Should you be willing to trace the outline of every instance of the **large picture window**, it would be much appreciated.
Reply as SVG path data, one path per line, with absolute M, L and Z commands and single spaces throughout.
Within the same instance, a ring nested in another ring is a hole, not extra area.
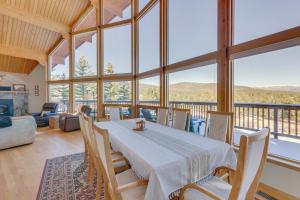
M 50 64 L 49 67 L 49 77 L 47 77 L 51 80 L 64 80 L 69 79 L 69 42 L 66 40 L 64 40 L 60 45 L 49 57 Z
M 139 104 L 155 105 L 159 105 L 160 99 L 160 78 L 159 76 L 155 76 L 153 77 L 141 79 L 138 81 L 139 91 Z
M 234 43 L 236 44 L 240 43 L 261 37 L 278 32 L 291 28 L 295 27 L 300 25 L 300 14 L 299 9 L 300 5 L 300 1 L 296 0 L 286 0 L 282 1 L 278 0 L 234 0 Z
M 130 73 L 131 71 L 131 26 L 129 25 L 125 25 L 127 26 L 123 26 L 107 29 L 104 30 L 104 74 L 106 75 L 111 74 L 126 73 Z
M 169 62 L 173 63 L 198 56 L 204 54 L 217 50 L 217 0 L 170 0 L 169 5 Z
M 295 137 L 300 135 L 299 130 L 300 124 L 299 120 L 300 88 L 300 78 L 299 80 L 300 64 L 299 58 L 300 52 L 300 46 L 270 52 L 234 60 L 234 96 L 235 126 L 239 129 L 245 130 L 246 129 L 255 131 L 264 127 L 270 127 L 273 137 L 283 140 L 295 142 L 299 142 L 299 139 L 291 139 L 284 136 L 290 136 Z M 271 150 L 272 153 L 279 154 L 286 157 L 290 157 L 289 151 L 278 152 L 276 148 Z M 279 145 L 283 144 L 277 140 L 275 144 Z M 236 131 L 238 134 L 240 131 Z
M 48 92 L 49 102 L 53 102 L 58 103 L 59 107 L 58 108 L 58 112 L 69 112 L 69 84 L 50 84 L 48 89 L 50 90 Z
M 81 83 L 75 83 L 73 87 L 74 87 L 74 110 L 77 110 L 78 106 L 81 105 L 87 105 L 91 107 L 92 108 L 92 112 L 90 113 L 95 116 L 97 112 L 97 83 L 93 82 L 83 82 L 85 83 L 79 82 Z
M 217 110 L 217 65 L 217 64 L 199 67 L 182 71 L 175 72 L 168 74 L 169 84 L 169 106 L 173 108 L 183 108 L 191 110 L 190 131 L 199 134 L 204 134 L 204 124 L 206 116 L 207 111 L 213 110 Z
M 152 69 L 159 68 L 160 64 L 160 21 L 159 4 L 156 4 L 139 22 L 139 73 L 143 72 L 148 71 Z
M 76 35 L 75 38 L 75 50 L 74 77 L 77 78 L 83 77 L 96 76 L 97 74 L 97 36 L 96 32 L 89 32 L 84 34 Z
M 107 81 L 105 82 L 104 83 L 104 89 L 103 87 L 104 95 L 104 102 L 107 103 L 117 103 L 130 104 L 131 102 L 132 97 L 131 94 L 132 90 L 131 89 L 131 81 Z

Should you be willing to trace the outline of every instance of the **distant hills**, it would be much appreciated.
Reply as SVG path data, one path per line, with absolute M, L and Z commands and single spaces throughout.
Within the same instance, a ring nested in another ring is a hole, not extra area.
M 279 86 L 257 87 L 235 86 L 234 94 L 235 102 L 249 102 L 272 103 L 295 104 L 300 104 L 300 86 Z M 216 101 L 217 95 L 217 85 L 214 83 L 202 83 L 184 82 L 180 82 L 182 83 L 170 84 L 169 90 L 170 100 L 177 101 Z M 140 84 L 140 90 L 141 100 L 159 99 L 159 87 L 154 85 L 146 84 Z

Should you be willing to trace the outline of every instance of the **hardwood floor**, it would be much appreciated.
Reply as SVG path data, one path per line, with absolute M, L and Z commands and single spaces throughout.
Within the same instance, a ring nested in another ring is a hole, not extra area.
M 4 150 L 0 150 L 0 200 L 35 200 L 37 194 L 46 159 L 80 152 L 84 152 L 83 141 L 79 131 L 67 133 L 64 133 L 58 130 L 50 130 L 44 129 L 39 131 L 36 136 L 35 141 L 33 144 L 22 146 Z

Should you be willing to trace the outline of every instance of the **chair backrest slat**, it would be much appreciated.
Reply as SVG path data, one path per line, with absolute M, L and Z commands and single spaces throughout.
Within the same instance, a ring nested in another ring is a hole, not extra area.
M 159 109 L 158 107 L 157 116 L 157 123 L 161 124 L 162 125 L 167 125 L 168 123 L 168 119 L 169 109 L 166 107 L 160 107 Z
M 237 199 L 241 200 L 248 199 L 254 199 L 254 198 L 259 182 L 266 160 L 268 151 L 269 137 L 270 132 L 269 128 L 265 128 L 258 132 L 258 133 L 245 136 L 245 135 L 241 136 L 240 143 L 240 147 L 237 167 L 236 172 L 232 186 L 232 191 L 231 191 L 229 199 Z
M 109 109 L 108 111 L 110 116 L 110 120 L 112 121 L 116 121 L 121 120 L 121 112 L 122 108 L 120 107 L 110 107 L 107 109 Z
M 109 192 L 111 196 L 112 199 L 121 200 L 121 194 L 117 191 L 118 186 L 112 162 L 111 152 L 109 138 L 109 134 L 107 130 L 106 129 L 102 129 L 94 125 L 93 124 L 93 128 L 95 136 L 96 146 L 95 151 L 99 152 L 98 153 L 98 160 L 101 164 L 104 169 L 104 176 L 105 180 L 108 185 Z
M 190 119 L 190 110 L 188 109 L 181 109 L 175 108 L 173 109 L 172 120 L 172 127 L 177 129 L 189 131 Z
M 233 113 L 229 112 L 224 112 L 208 111 L 207 114 L 205 126 L 205 136 L 214 139 L 232 144 L 232 137 L 231 135 L 233 127 Z

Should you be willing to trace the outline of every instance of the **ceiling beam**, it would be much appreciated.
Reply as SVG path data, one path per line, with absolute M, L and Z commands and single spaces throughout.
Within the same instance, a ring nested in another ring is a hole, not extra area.
M 68 25 L 54 21 L 39 15 L 33 14 L 25 10 L 16 8 L 16 7 L 11 6 L 6 3 L 0 2 L 0 14 L 8 16 L 24 22 L 32 24 L 54 32 L 65 34 L 70 32 L 72 30 L 71 29 Z
M 47 54 L 44 52 L 36 50 L 29 49 L 17 47 L 12 46 L 8 46 L 0 44 L 0 54 L 8 56 L 18 57 L 28 59 L 34 60 L 38 61 L 41 65 L 45 65 L 46 67 L 47 61 Z

